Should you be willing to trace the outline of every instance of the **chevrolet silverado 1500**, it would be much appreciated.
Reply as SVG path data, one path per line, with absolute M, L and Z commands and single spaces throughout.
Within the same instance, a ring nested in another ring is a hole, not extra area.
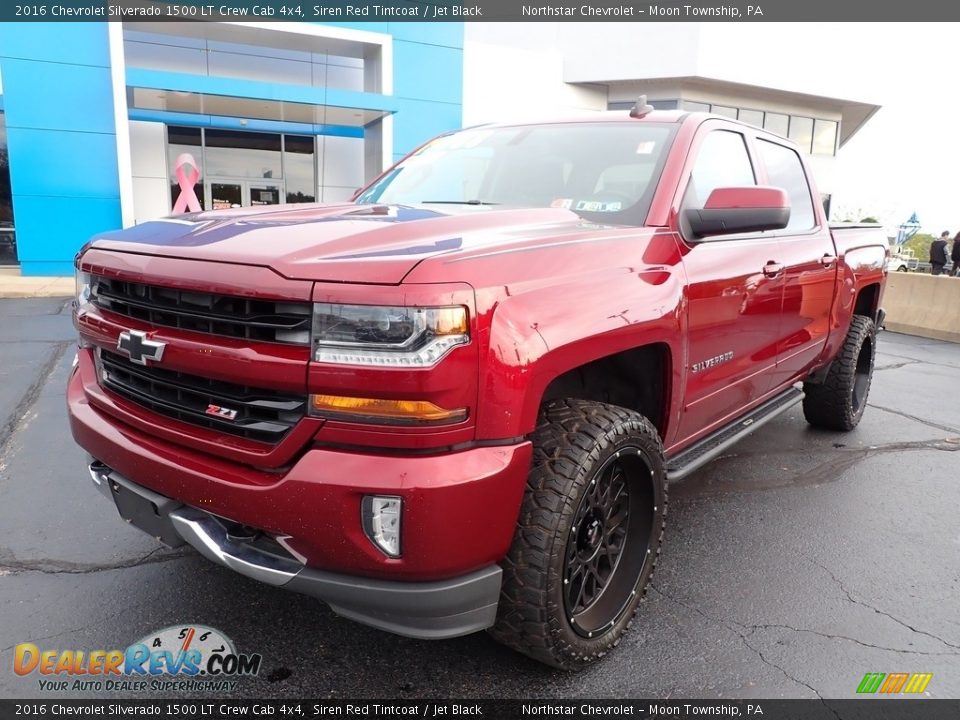
M 790 142 L 753 127 L 705 114 L 653 111 L 640 105 L 631 115 L 482 127 L 446 134 L 422 146 L 343 204 L 266 207 L 186 214 L 96 236 L 78 255 L 75 323 L 80 335 L 77 367 L 69 380 L 68 401 L 72 435 L 90 453 L 90 477 L 129 522 L 171 546 L 188 543 L 211 560 L 259 581 L 316 596 L 344 616 L 407 636 L 443 639 L 489 628 L 495 638 L 545 663 L 579 668 L 615 647 L 631 622 L 658 559 L 667 509 L 667 481 L 679 480 L 798 401 L 809 424 L 838 431 L 852 430 L 866 407 L 886 271 L 887 239 L 877 226 L 829 227 L 806 162 Z

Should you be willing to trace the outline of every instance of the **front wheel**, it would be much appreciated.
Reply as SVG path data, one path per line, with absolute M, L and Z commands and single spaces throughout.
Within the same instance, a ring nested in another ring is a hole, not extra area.
M 662 446 L 657 431 L 647 419 L 632 411 L 601 403 L 569 399 L 545 404 L 534 437 L 534 458 L 513 544 L 503 564 L 503 583 L 497 621 L 491 633 L 497 640 L 546 664 L 565 669 L 578 669 L 600 658 L 617 645 L 630 624 L 650 580 L 660 551 L 666 512 L 666 478 Z
M 803 409 L 806 420 L 813 426 L 832 430 L 849 431 L 856 427 L 864 412 L 871 383 L 875 356 L 875 330 L 873 321 L 869 317 L 854 315 L 848 333 L 836 357 L 832 362 L 822 383 L 818 384 L 804 383 Z

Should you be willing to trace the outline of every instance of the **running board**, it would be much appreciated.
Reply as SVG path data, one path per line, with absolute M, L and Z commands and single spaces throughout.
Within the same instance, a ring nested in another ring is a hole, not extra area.
M 763 425 L 802 400 L 804 394 L 799 388 L 791 387 L 736 420 L 695 443 L 668 460 L 667 465 L 668 481 L 676 481 L 684 478 L 718 456 L 733 445 Z

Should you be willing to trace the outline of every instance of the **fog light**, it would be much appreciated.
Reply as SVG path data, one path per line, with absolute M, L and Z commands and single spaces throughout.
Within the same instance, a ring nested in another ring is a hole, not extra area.
M 400 543 L 402 499 L 398 497 L 382 496 L 364 496 L 362 503 L 362 523 L 364 531 L 370 540 L 383 552 L 390 557 L 400 557 Z

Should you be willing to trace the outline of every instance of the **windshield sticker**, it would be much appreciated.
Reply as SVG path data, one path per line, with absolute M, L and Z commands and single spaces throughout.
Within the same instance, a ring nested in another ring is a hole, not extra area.
M 655 141 L 644 141 L 639 144 L 636 150 L 636 154 L 641 155 L 649 155 L 653 153 L 656 145 Z
M 558 198 L 551 201 L 550 207 L 555 208 L 569 209 L 572 207 L 573 201 L 571 198 Z
M 575 209 L 590 212 L 616 212 L 621 210 L 622 206 L 622 202 L 618 201 L 606 202 L 581 200 L 576 203 Z

